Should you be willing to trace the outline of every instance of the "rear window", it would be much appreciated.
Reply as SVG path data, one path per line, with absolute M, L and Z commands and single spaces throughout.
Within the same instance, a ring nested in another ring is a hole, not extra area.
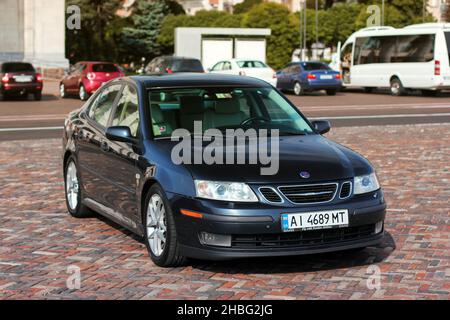
M 5 63 L 2 68 L 4 73 L 23 72 L 33 72 L 35 71 L 32 65 L 28 63 Z
M 302 63 L 302 66 L 305 71 L 322 70 L 330 70 L 330 68 L 326 65 L 322 63 Z
M 204 72 L 203 66 L 202 65 L 200 61 L 195 59 L 183 59 L 181 60 L 173 60 L 171 69 L 175 72 Z
M 249 60 L 245 61 L 238 61 L 237 63 L 240 68 L 267 68 L 267 65 L 260 61 L 252 61 Z
M 450 64 L 450 32 L 445 32 L 445 34 L 444 32 L 447 46 L 447 52 L 449 59 L 449 66 Z
M 93 72 L 117 72 L 119 71 L 117 67 L 113 64 L 94 64 L 92 67 Z

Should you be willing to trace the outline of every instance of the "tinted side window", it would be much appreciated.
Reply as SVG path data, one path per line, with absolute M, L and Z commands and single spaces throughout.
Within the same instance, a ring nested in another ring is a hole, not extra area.
M 449 59 L 449 66 L 450 64 L 450 32 L 446 32 L 444 33 L 445 37 L 447 46 L 447 51 Z
M 112 85 L 104 88 L 99 94 L 93 102 L 90 108 L 89 117 L 95 121 L 102 126 L 106 128 L 113 104 L 118 93 L 120 91 L 121 85 L 117 84 L 116 85 Z
M 428 35 L 422 35 L 400 36 L 398 38 L 398 48 L 396 58 L 396 62 L 426 62 L 434 60 L 434 51 L 435 35 L 433 34 Z
M 137 136 L 137 134 L 139 123 L 138 98 L 138 96 L 135 88 L 129 85 L 126 85 L 123 90 L 116 109 L 112 122 L 112 126 L 125 126 L 129 127 L 131 132 L 133 136 Z
M 222 70 L 223 62 L 220 62 L 215 65 L 214 66 L 211 70 L 215 71 L 219 71 Z

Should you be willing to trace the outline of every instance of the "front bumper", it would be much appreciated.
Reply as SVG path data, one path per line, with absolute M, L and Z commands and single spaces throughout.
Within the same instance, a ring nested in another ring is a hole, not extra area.
M 212 260 L 218 260 L 251 257 L 287 256 L 337 251 L 376 245 L 383 240 L 384 230 L 377 234 L 368 230 L 377 223 L 385 220 L 386 208 L 382 191 L 380 190 L 367 195 L 355 197 L 337 204 L 323 204 L 314 206 L 281 207 L 263 203 L 247 204 L 227 203 L 215 201 L 187 198 L 173 194 L 169 196 L 175 219 L 178 238 L 182 254 L 188 257 Z M 340 229 L 327 229 L 311 231 L 319 236 L 319 240 L 309 241 L 296 240 L 285 246 L 281 240 L 289 234 L 301 239 L 311 239 L 309 231 L 284 233 L 281 228 L 281 214 L 329 210 L 348 209 L 349 213 L 349 227 Z M 205 245 L 200 242 L 199 236 L 200 232 L 205 232 L 222 235 L 231 235 L 233 240 L 231 247 L 221 247 Z M 180 209 L 187 209 L 204 214 L 202 219 L 189 217 L 181 214 Z M 239 239 L 260 239 L 255 246 L 239 246 Z M 357 230 L 365 230 L 356 236 L 348 236 L 335 237 L 341 230 L 342 233 L 353 230 L 351 234 L 355 235 Z M 324 241 L 319 241 L 321 236 Z

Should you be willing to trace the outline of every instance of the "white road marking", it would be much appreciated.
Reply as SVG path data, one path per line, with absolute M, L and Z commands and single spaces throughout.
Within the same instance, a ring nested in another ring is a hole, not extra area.
M 38 127 L 12 128 L 0 128 L 0 132 L 15 132 L 28 131 L 32 131 L 51 130 L 61 130 L 64 128 L 61 126 L 57 126 L 59 127 Z
M 407 118 L 430 117 L 436 117 L 449 116 L 450 118 L 450 113 L 432 113 L 428 114 L 404 114 L 382 115 L 378 115 L 356 116 L 349 116 L 327 117 L 308 117 L 309 119 L 314 120 L 340 120 L 363 119 L 377 119 L 400 118 Z M 56 126 L 54 127 L 32 127 L 10 128 L 0 128 L 0 132 L 12 132 L 29 131 L 52 130 L 61 130 L 64 128 L 61 126 Z
M 326 117 L 309 117 L 310 119 L 321 120 L 345 120 L 350 119 L 375 119 L 396 118 L 407 118 L 428 117 L 434 117 L 449 116 L 450 118 L 450 113 L 434 113 L 430 114 L 404 114 L 382 115 L 378 115 L 356 116 L 348 116 Z

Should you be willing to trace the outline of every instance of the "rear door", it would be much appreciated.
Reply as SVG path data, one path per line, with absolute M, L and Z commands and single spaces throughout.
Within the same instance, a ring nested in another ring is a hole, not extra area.
M 108 125 L 112 110 L 118 98 L 122 85 L 118 83 L 113 83 L 99 90 L 86 113 L 81 116 L 85 119 L 84 124 L 76 134 L 77 147 L 78 151 L 77 155 L 80 169 L 82 183 L 87 196 L 106 206 L 111 207 L 115 196 L 111 193 L 112 187 L 110 173 L 107 169 L 109 160 L 107 155 L 108 151 L 108 144 L 105 135 L 105 130 Z

